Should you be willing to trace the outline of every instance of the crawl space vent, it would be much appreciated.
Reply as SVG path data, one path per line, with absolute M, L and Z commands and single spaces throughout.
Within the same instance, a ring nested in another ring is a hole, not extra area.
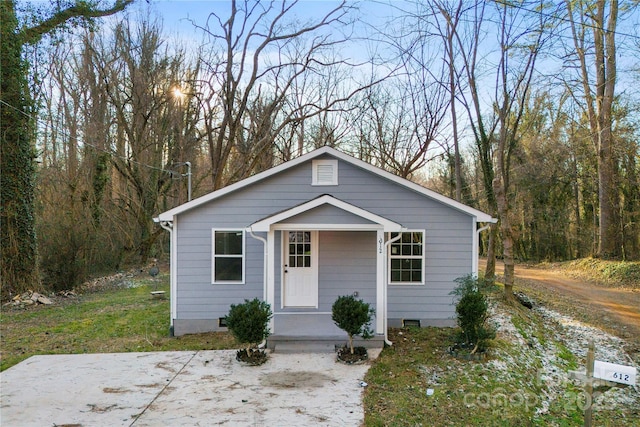
M 420 320 L 418 319 L 403 319 L 403 327 L 420 327 Z

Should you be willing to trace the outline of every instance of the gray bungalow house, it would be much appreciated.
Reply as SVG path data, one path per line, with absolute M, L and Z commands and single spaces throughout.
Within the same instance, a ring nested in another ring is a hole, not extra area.
M 373 344 L 386 340 L 387 328 L 404 324 L 435 325 L 454 325 L 455 307 L 450 293 L 456 285 L 455 279 L 478 271 L 478 234 L 495 220 L 490 216 L 327 146 L 160 214 L 155 221 L 170 232 L 170 286 L 171 328 L 174 335 L 224 330 L 224 319 L 231 305 L 256 297 L 268 302 L 274 313 L 268 345 L 272 347 L 281 341 L 310 339 L 343 342 L 346 336 L 331 320 L 331 306 L 338 296 L 351 294 L 371 304 L 375 311 Z

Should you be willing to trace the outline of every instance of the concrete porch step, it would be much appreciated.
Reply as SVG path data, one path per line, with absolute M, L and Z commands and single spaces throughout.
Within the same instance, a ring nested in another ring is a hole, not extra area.
M 343 336 L 294 336 L 272 335 L 267 340 L 267 347 L 273 351 L 279 353 L 332 353 L 336 351 L 336 347 L 340 347 L 347 344 L 347 338 Z M 384 345 L 384 336 L 377 336 L 368 340 L 364 340 L 358 337 L 354 341 L 354 346 L 363 346 L 369 348 L 382 348 Z
M 309 341 L 305 342 L 283 341 L 275 343 L 273 351 L 275 353 L 285 354 L 298 353 L 335 353 L 335 344 L 328 342 L 315 342 Z

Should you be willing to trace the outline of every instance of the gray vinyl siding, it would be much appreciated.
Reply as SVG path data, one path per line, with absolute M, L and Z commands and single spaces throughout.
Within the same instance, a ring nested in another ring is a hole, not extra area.
M 287 219 L 286 222 L 296 224 L 364 224 L 373 225 L 372 222 L 359 216 L 353 214 L 331 205 L 324 205 Z
M 358 232 L 326 231 L 320 233 L 320 269 L 319 273 L 320 291 L 320 310 L 325 311 L 330 311 L 333 304 L 339 296 L 352 295 L 358 291 L 358 298 L 370 304 L 372 308 L 376 308 L 376 232 Z
M 246 233 L 245 284 L 220 285 L 211 283 L 211 267 L 212 261 L 211 228 L 231 228 L 244 229 L 255 222 L 326 194 L 396 222 L 409 229 L 425 230 L 426 281 L 424 285 L 389 285 L 388 290 L 388 319 L 451 319 L 455 314 L 449 293 L 455 285 L 454 279 L 472 272 L 472 217 L 396 183 L 339 160 L 338 186 L 311 186 L 311 160 L 180 214 L 177 229 L 177 319 L 192 320 L 214 320 L 225 315 L 232 303 L 263 296 L 263 243 Z M 358 291 L 360 298 L 375 305 L 375 232 L 321 231 L 319 252 L 319 311 L 328 311 L 337 296 Z M 292 218 L 293 223 L 334 223 L 361 224 L 367 221 L 332 206 L 323 206 Z M 279 309 L 281 280 L 279 268 L 276 263 L 276 304 Z M 281 257 L 280 233 L 276 233 L 276 256 Z
M 319 235 L 318 278 L 318 309 L 303 309 L 302 311 L 330 312 L 333 304 L 339 296 L 348 295 L 358 292 L 358 298 L 370 304 L 372 308 L 376 308 L 376 232 L 334 231 L 320 231 Z M 301 309 L 289 308 L 281 308 L 281 296 L 280 275 L 276 274 L 276 282 L 275 299 L 278 303 L 275 312 L 292 312 L 301 311 Z M 278 235 L 276 242 L 282 241 Z M 277 250 L 278 255 L 282 252 Z

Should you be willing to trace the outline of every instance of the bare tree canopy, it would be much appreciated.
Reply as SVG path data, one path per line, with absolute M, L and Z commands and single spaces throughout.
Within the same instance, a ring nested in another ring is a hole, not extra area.
M 28 83 L 29 66 L 22 57 L 24 45 L 37 43 L 43 36 L 75 19 L 88 20 L 117 13 L 129 5 L 134 0 L 117 0 L 113 3 L 93 3 L 81 1 L 58 3 L 48 16 L 37 15 L 31 25 L 21 25 L 18 21 L 15 2 L 10 0 L 0 2 L 0 21 L 2 41 L 2 54 L 0 58 L 0 71 L 2 111 L 0 122 L 0 169 L 2 170 L 0 204 L 2 263 L 2 296 L 32 288 L 39 288 L 38 254 L 35 227 L 35 196 L 36 158 L 32 114 L 34 110 Z
M 513 265 L 519 260 L 562 260 L 588 256 L 640 260 L 640 120 L 636 113 L 640 107 L 640 41 L 632 29 L 639 24 L 638 2 L 630 0 L 539 1 L 495 2 L 483 1 L 325 2 L 236 0 L 192 4 L 180 13 L 179 32 L 188 26 L 192 33 L 173 37 L 158 15 L 158 11 L 177 8 L 175 3 L 124 0 L 59 1 L 34 7 L 29 2 L 0 1 L 2 41 L 1 68 L 1 177 L 2 298 L 26 288 L 36 288 L 42 277 L 49 288 L 70 286 L 93 274 L 162 255 L 167 251 L 166 234 L 150 220 L 158 213 L 325 145 L 336 147 L 390 172 L 418 182 L 500 219 L 479 241 L 480 250 L 488 257 L 486 279 L 495 278 L 495 257 L 504 257 L 506 285 L 512 284 Z M 124 10 L 132 15 L 100 19 Z

